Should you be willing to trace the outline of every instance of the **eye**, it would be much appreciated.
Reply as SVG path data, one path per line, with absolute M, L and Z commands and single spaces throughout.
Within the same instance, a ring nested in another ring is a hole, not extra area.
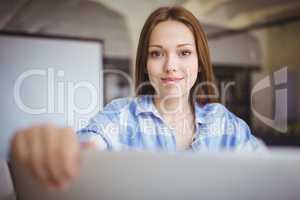
M 155 58 L 157 58 L 163 56 L 163 53 L 162 52 L 157 50 L 154 50 L 149 52 L 150 57 Z
M 190 55 L 192 52 L 189 50 L 182 50 L 179 52 L 179 56 L 184 57 Z

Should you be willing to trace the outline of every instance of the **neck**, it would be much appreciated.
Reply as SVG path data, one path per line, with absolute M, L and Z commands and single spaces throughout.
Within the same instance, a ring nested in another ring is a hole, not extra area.
M 156 97 L 154 98 L 154 102 L 155 106 L 161 115 L 166 116 L 170 116 L 175 117 L 175 115 L 179 114 L 183 114 L 192 113 L 192 108 L 190 104 L 188 96 L 184 96 L 180 97 L 175 97 L 171 98 L 171 97 L 166 98 Z

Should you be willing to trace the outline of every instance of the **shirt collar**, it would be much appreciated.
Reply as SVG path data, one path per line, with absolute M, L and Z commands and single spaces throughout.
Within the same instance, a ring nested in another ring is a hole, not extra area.
M 204 124 L 212 123 L 215 118 L 215 116 L 218 112 L 218 103 L 208 103 L 204 105 L 200 105 L 199 103 L 195 102 L 194 106 L 195 110 L 195 119 L 197 123 Z
M 216 114 L 218 113 L 219 103 L 208 103 L 204 105 L 203 106 L 196 102 L 194 103 L 195 115 L 195 120 L 196 122 L 201 124 L 205 124 L 213 122 L 214 119 Z M 136 116 L 142 113 L 151 113 L 158 117 L 160 117 L 160 115 L 153 103 L 153 97 L 150 95 L 142 95 L 138 97 L 137 97 L 135 101 L 136 101 L 136 107 L 135 112 Z
M 142 113 L 149 113 L 158 114 L 158 112 L 155 107 L 153 101 L 153 99 L 151 95 L 140 95 L 142 96 L 138 96 L 135 100 L 136 105 L 135 114 L 138 115 Z

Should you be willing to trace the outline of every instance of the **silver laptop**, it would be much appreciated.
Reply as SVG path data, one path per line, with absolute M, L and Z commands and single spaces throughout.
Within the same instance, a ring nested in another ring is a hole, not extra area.
M 48 192 L 35 182 L 16 166 L 11 166 L 13 178 L 18 200 L 38 200 L 42 199 L 47 200 L 79 200 L 83 199 L 94 200 L 98 199 L 111 200 L 164 200 L 168 199 L 177 200 L 181 199 L 197 200 L 201 199 L 208 200 L 215 200 L 219 199 L 228 200 L 252 200 L 256 199 L 267 200 L 300 200 L 300 150 L 273 150 L 269 153 L 175 153 L 157 153 L 135 152 L 106 152 L 92 151 L 84 152 L 82 158 L 81 175 L 67 192 Z

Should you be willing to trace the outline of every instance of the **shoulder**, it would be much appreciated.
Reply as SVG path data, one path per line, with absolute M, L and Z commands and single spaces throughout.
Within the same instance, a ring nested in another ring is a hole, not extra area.
M 134 101 L 134 98 L 125 97 L 123 98 L 118 98 L 111 101 L 107 104 L 105 106 L 103 110 L 103 112 L 114 112 L 119 113 L 127 109 L 130 104 Z
M 126 118 L 135 117 L 135 115 L 140 106 L 140 104 L 142 105 L 146 99 L 139 96 L 140 97 L 130 97 L 118 98 L 113 100 L 106 105 L 103 109 L 103 110 L 98 113 L 98 115 L 104 115 L 109 117 L 110 118 L 120 118 L 118 117 Z
M 133 111 L 134 105 L 133 107 L 136 98 L 132 97 L 133 98 L 127 97 L 123 97 L 125 98 L 118 98 L 113 100 L 106 104 L 104 108 L 97 114 L 107 115 L 111 117 L 119 116 L 120 114 L 125 113 L 129 113 L 132 109 Z
M 198 107 L 196 112 L 197 114 L 198 122 L 202 123 L 203 124 L 207 124 L 210 129 L 213 129 L 209 132 L 213 132 L 216 134 L 221 135 L 225 134 L 226 135 L 236 136 L 237 137 L 250 133 L 249 127 L 245 121 L 238 117 L 233 113 L 228 110 L 225 106 L 219 103 L 208 103 L 207 105 L 201 106 Z
M 202 117 L 206 117 L 208 118 L 212 121 L 217 120 L 222 120 L 223 122 L 230 123 L 243 126 L 247 126 L 246 122 L 227 109 L 223 104 L 219 103 L 209 103 L 200 108 L 201 109 L 201 113 L 199 114 L 205 115 Z
M 124 115 L 128 116 L 128 114 L 130 111 L 130 105 L 134 102 L 135 98 L 119 98 L 111 101 L 101 110 L 93 117 L 89 120 L 88 127 L 94 127 L 95 131 L 97 128 L 98 130 L 100 125 L 105 125 L 105 126 L 109 125 L 114 126 L 118 126 L 120 123 L 120 119 L 124 119 L 125 121 Z M 126 119 L 126 120 L 129 118 L 127 117 Z
M 215 127 L 214 131 L 216 131 L 225 138 L 229 139 L 232 146 L 237 149 L 250 150 L 256 150 L 265 149 L 264 143 L 253 135 L 248 125 L 244 120 L 240 118 L 230 111 L 223 105 L 219 103 L 212 103 L 205 106 L 208 113 L 213 120 L 210 126 Z
M 149 110 L 153 108 L 151 108 L 150 98 L 147 96 L 142 95 L 140 96 L 132 97 L 118 98 L 111 101 L 100 111 L 91 119 L 91 121 L 100 122 L 113 122 L 120 123 L 120 120 L 124 122 L 130 120 L 133 124 L 136 120 L 139 113 L 140 112 L 144 112 Z
M 140 113 L 141 112 L 153 112 L 153 108 L 151 96 L 147 95 L 139 95 L 141 96 L 132 97 L 120 98 L 112 100 L 112 101 L 105 106 L 102 112 L 105 113 L 112 113 L 116 114 L 127 113 L 134 115 L 136 115 Z

